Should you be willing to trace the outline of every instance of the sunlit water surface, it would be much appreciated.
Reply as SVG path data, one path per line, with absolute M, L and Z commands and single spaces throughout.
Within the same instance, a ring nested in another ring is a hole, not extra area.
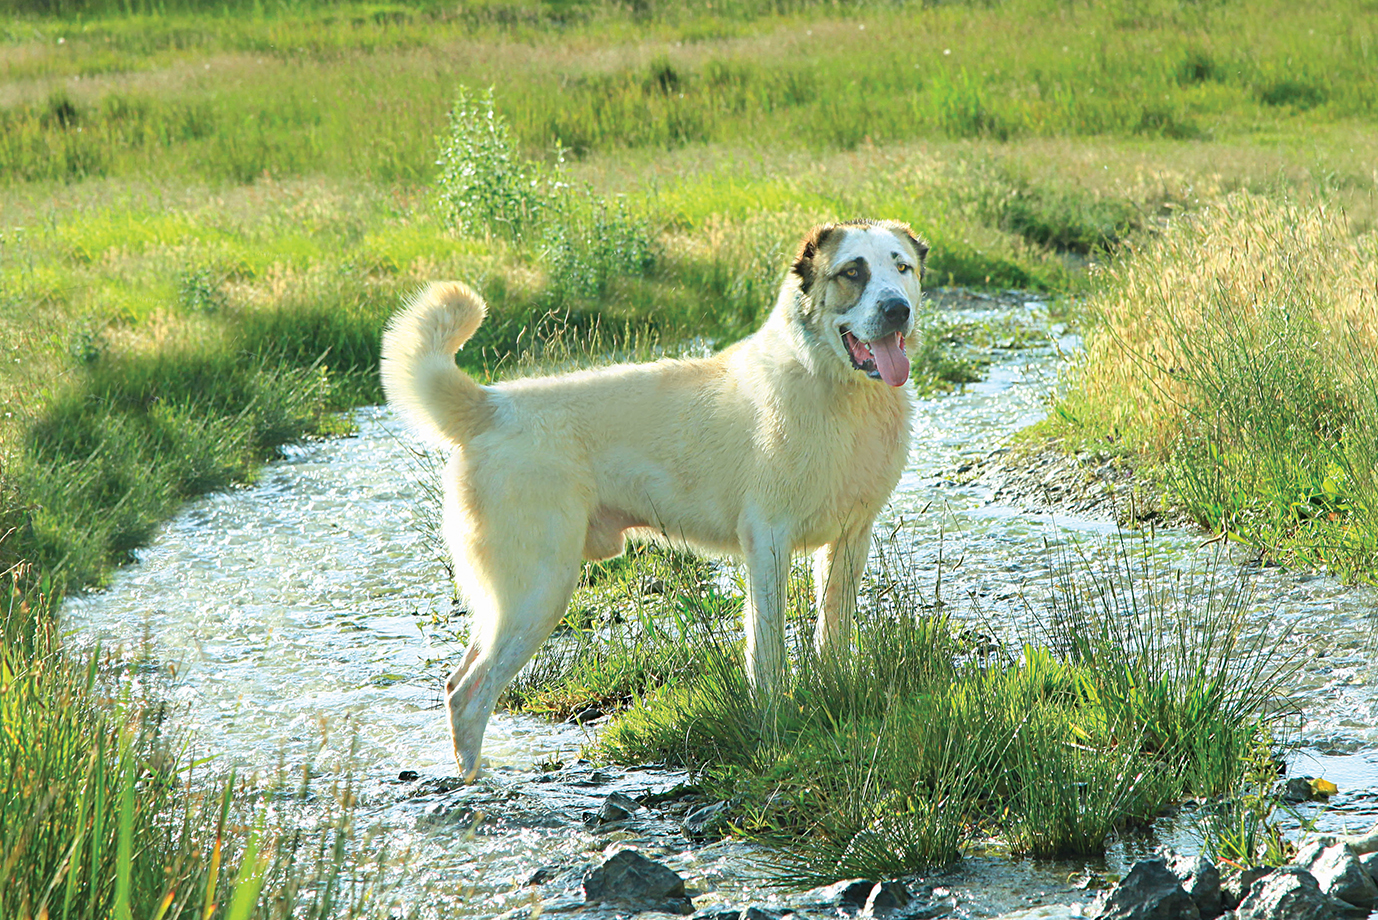
M 352 769 L 364 794 L 364 825 L 406 867 L 406 906 L 429 916 L 486 917 L 552 897 L 552 889 L 521 884 L 540 866 L 565 869 L 567 897 L 555 896 L 545 909 L 561 916 L 600 917 L 577 903 L 577 869 L 608 848 L 637 842 L 686 876 L 698 908 L 781 904 L 825 915 L 808 897 L 762 888 L 749 847 L 735 841 L 688 849 L 666 822 L 642 821 L 610 834 L 586 830 L 579 817 L 609 793 L 670 789 L 684 777 L 651 771 L 602 771 L 577 765 L 551 778 L 534 771 L 538 763 L 575 761 L 586 730 L 503 713 L 494 716 L 484 745 L 492 783 L 479 789 L 457 790 L 439 689 L 459 650 L 450 637 L 451 593 L 433 536 L 433 463 L 419 461 L 410 440 L 385 408 L 358 410 L 356 436 L 290 448 L 254 485 L 193 501 L 106 589 L 70 599 L 63 608 L 64 628 L 83 640 L 136 651 L 175 667 L 179 720 L 225 762 L 268 773 L 282 763 L 330 774 Z M 955 483 L 954 470 L 985 457 L 1011 434 L 1043 417 L 1061 355 L 1077 344 L 1054 329 L 1046 347 L 997 353 L 985 381 L 918 403 L 910 463 L 886 519 L 912 572 L 932 581 L 959 615 L 979 616 L 981 629 L 1028 622 L 1045 609 L 1055 560 L 1074 556 L 1090 571 L 1122 551 L 1114 524 L 991 504 L 988 487 Z M 1257 568 L 1204 546 L 1198 532 L 1160 530 L 1151 544 L 1154 571 L 1231 579 L 1241 571 L 1252 586 L 1251 621 L 1263 636 L 1286 631 L 1307 657 L 1300 691 L 1306 704 L 1292 771 L 1329 777 L 1342 790 L 1318 816 L 1323 827 L 1364 830 L 1378 814 L 1378 675 L 1375 671 L 1375 597 L 1370 589 L 1346 587 L 1327 576 Z M 987 917 L 1030 906 L 1079 899 L 1068 880 L 1105 862 L 1057 863 L 978 858 L 928 882 L 949 893 L 953 916 Z M 969 319 L 1018 316 L 1045 325 L 1038 303 L 965 303 Z M 1185 851 L 1197 846 L 1188 818 L 1162 821 L 1158 838 Z M 1119 869 L 1156 842 L 1136 839 L 1112 847 L 1108 868 Z

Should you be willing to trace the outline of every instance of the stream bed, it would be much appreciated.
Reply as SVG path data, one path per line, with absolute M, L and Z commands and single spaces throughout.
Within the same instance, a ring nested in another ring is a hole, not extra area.
M 61 612 L 70 639 L 145 654 L 173 669 L 176 719 L 197 738 L 196 749 L 251 773 L 309 764 L 317 774 L 355 776 L 363 803 L 358 823 L 404 874 L 404 908 L 422 917 L 460 918 L 532 914 L 595 919 L 614 914 L 585 907 L 578 898 L 578 876 L 605 851 L 634 844 L 685 876 L 698 911 L 760 906 L 815 917 L 837 916 L 821 894 L 780 891 L 762 882 L 758 850 L 736 840 L 694 845 L 683 836 L 675 803 L 684 774 L 599 767 L 578 760 L 591 729 L 498 712 L 484 741 L 489 776 L 476 786 L 458 786 L 439 691 L 460 651 L 448 626 L 454 601 L 434 535 L 433 469 L 386 408 L 358 410 L 355 436 L 290 447 L 253 485 L 192 501 L 104 590 L 71 597 Z M 970 322 L 1046 330 L 1045 345 L 992 350 L 984 380 L 918 403 L 909 465 L 878 532 L 892 532 L 908 566 L 956 611 L 979 611 L 982 623 L 1029 627 L 1051 592 L 1051 556 L 1071 554 L 1093 569 L 1124 549 L 1113 520 L 1037 510 L 1037 504 L 993 497 L 990 485 L 956 473 L 984 461 L 1011 435 L 1042 417 L 1061 362 L 1076 346 L 1034 300 L 944 292 L 937 306 Z M 1323 830 L 1365 831 L 1378 817 L 1378 597 L 1371 588 L 1345 586 L 1329 576 L 1260 567 L 1204 542 L 1195 530 L 1159 529 L 1149 544 L 1155 570 L 1241 577 L 1252 587 L 1251 621 L 1264 636 L 1287 630 L 1307 658 L 1297 690 L 1305 704 L 1289 771 L 1328 778 L 1341 789 L 1325 807 L 1305 806 Z M 1191 853 L 1198 845 L 1188 817 L 1164 818 L 1152 837 L 1117 842 L 1105 859 L 1056 862 L 972 856 L 957 868 L 910 884 L 938 916 L 982 918 L 1087 899 L 1077 880 L 1126 867 L 1158 843 Z M 590 828 L 584 821 L 613 791 L 666 803 L 606 828 Z

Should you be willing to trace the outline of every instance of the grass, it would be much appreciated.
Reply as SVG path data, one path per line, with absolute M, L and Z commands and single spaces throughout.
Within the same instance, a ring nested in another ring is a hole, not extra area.
M 729 801 L 732 831 L 770 846 L 781 881 L 805 887 L 845 878 L 889 878 L 923 871 L 975 850 L 998 850 L 1044 857 L 1099 854 L 1110 834 L 1146 824 L 1182 796 L 1222 797 L 1240 791 L 1258 751 L 1271 749 L 1273 726 L 1286 705 L 1279 698 L 1297 664 L 1278 637 L 1252 634 L 1243 614 L 1248 591 L 1212 572 L 1196 576 L 1160 572 L 1147 542 L 1122 545 L 1110 572 L 1073 558 L 1054 562 L 1054 596 L 1042 617 L 1043 635 L 992 646 L 971 636 L 945 611 L 925 606 L 905 570 L 884 568 L 869 581 L 862 599 L 870 608 L 851 659 L 819 661 L 803 640 L 775 721 L 763 727 L 748 690 L 738 642 L 717 615 L 702 615 L 703 585 L 680 582 L 669 605 L 701 612 L 679 628 L 694 633 L 699 650 L 692 668 L 644 668 L 648 675 L 677 675 L 678 679 L 649 680 L 598 739 L 598 755 L 623 764 L 662 763 L 694 770 L 709 801 Z M 682 637 L 636 630 L 665 656 L 684 655 Z M 602 645 L 603 658 L 628 659 L 625 642 Z
M 235 775 L 217 775 L 167 726 L 168 713 L 153 665 L 141 674 L 137 661 L 114 671 L 100 651 L 77 657 L 61 648 L 49 608 L 53 595 L 31 587 L 23 572 L 9 572 L 0 584 L 0 735 L 0 915 L 8 917 L 99 918 L 319 918 L 381 914 L 380 873 L 349 857 L 348 877 L 344 865 L 356 845 L 350 821 L 354 804 L 347 784 L 326 789 L 321 782 L 270 785 L 256 806 Z
M 459 84 L 486 86 L 498 72 L 497 99 L 525 150 L 547 156 L 556 142 L 578 155 L 632 148 L 662 149 L 751 138 L 776 146 L 806 135 L 825 147 L 847 149 L 923 136 L 996 139 L 1104 135 L 1190 139 L 1373 116 L 1378 42 L 1360 3 L 1337 0 L 1301 11 L 1286 3 L 1237 2 L 1207 6 L 1160 1 L 1127 7 L 1071 6 L 1024 0 L 992 7 L 863 4 L 820 18 L 817 5 L 722 4 L 712 13 L 679 2 L 660 5 L 650 17 L 600 3 L 385 7 L 363 4 L 282 5 L 232 17 L 232 7 L 172 4 L 169 16 L 129 14 L 119 5 L 89 4 L 78 20 L 32 16 L 11 25 L 5 71 L 22 91 L 4 110 L 0 173 L 20 182 L 143 174 L 159 166 L 210 181 L 244 182 L 259 176 L 329 173 L 389 182 L 430 177 L 434 136 Z M 205 59 L 213 72 L 185 66 Z
M 1373 357 L 1378 338 L 1378 238 L 1372 231 L 1356 235 L 1338 208 L 1280 202 L 1241 192 L 1176 223 L 1107 271 L 1087 309 L 1091 324 L 1084 363 L 1057 407 L 1052 427 L 1093 445 L 1138 456 L 1161 471 L 1168 500 L 1181 505 L 1202 524 L 1271 558 L 1330 569 L 1350 577 L 1371 578 L 1378 561 L 1378 440 L 1378 367 Z

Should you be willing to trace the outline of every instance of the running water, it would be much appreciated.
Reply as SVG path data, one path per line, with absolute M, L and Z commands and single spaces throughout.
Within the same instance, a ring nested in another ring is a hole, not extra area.
M 362 777 L 365 826 L 406 864 L 408 903 L 433 917 L 486 917 L 541 902 L 550 891 L 524 884 L 538 868 L 576 880 L 578 870 L 608 846 L 637 843 L 685 876 L 699 909 L 786 904 L 809 913 L 809 899 L 765 889 L 753 870 L 752 848 L 734 841 L 690 848 L 665 821 L 635 820 L 612 834 L 587 829 L 580 817 L 613 792 L 669 791 L 686 777 L 665 772 L 605 770 L 574 763 L 589 735 L 577 727 L 499 712 L 484 741 L 492 782 L 458 789 L 440 694 L 442 680 L 460 652 L 446 626 L 453 602 L 434 528 L 433 468 L 385 408 L 370 408 L 356 412 L 357 435 L 288 448 L 255 485 L 192 501 L 105 589 L 69 599 L 62 610 L 64 629 L 84 640 L 140 650 L 175 669 L 181 722 L 199 737 L 198 749 L 244 768 L 270 772 L 281 762 Z M 1049 546 L 1071 546 L 1092 564 L 1118 551 L 1112 522 L 1029 512 L 989 501 L 989 487 L 954 482 L 953 471 L 984 458 L 1010 435 L 1041 418 L 1061 360 L 1077 343 L 1054 325 L 1043 347 L 995 351 L 986 378 L 955 393 L 919 400 L 909 466 L 879 531 L 893 532 L 914 572 L 930 573 L 943 598 L 969 599 L 989 622 L 1017 622 L 1038 610 L 1048 594 Z M 1326 776 L 1342 789 L 1319 816 L 1324 828 L 1364 830 L 1378 814 L 1378 670 L 1375 666 L 1375 594 L 1322 575 L 1252 568 L 1256 620 L 1273 628 L 1291 625 L 1308 658 L 1300 689 L 1306 709 L 1292 771 Z M 933 881 L 958 916 L 989 917 L 1030 905 L 1078 900 L 1068 878 L 1106 862 L 1057 863 L 980 858 Z M 1049 328 L 1040 303 L 949 295 L 946 306 L 968 319 Z M 1219 557 L 1195 532 L 1159 531 L 1151 547 L 1163 570 L 1208 571 Z M 1195 845 L 1187 828 L 1164 820 L 1158 838 L 1188 851 Z M 558 898 L 543 909 L 581 918 L 605 915 Z M 1109 867 L 1120 870 L 1152 840 L 1112 850 Z M 565 770 L 538 772 L 536 766 L 572 762 Z

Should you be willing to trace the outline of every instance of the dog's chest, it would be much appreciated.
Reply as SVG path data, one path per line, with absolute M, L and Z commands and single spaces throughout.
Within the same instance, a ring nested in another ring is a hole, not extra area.
M 797 405 L 781 419 L 771 455 L 787 472 L 788 487 L 798 492 L 793 501 L 805 498 L 823 517 L 849 516 L 862 511 L 872 515 L 888 498 L 898 480 L 908 454 L 910 414 L 909 400 L 902 392 L 884 391 L 850 398 L 821 399 L 811 405 Z

